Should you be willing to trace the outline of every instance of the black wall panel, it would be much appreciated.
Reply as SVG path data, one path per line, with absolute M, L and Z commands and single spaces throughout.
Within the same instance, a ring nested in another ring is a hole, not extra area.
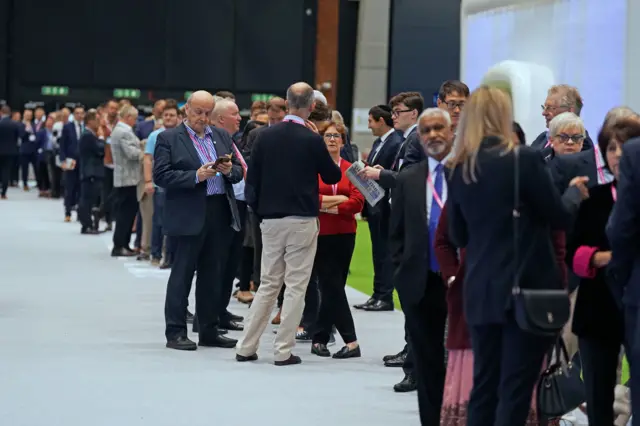
M 236 88 L 242 91 L 262 91 L 267 92 L 287 86 L 300 79 L 305 46 L 302 35 L 304 27 L 317 19 L 315 13 L 307 16 L 305 2 L 301 0 L 273 0 L 258 2 L 254 0 L 235 0 L 237 24 L 235 34 L 235 50 Z
M 185 3 L 176 1 L 170 1 L 166 3 L 167 15 L 167 24 L 170 29 L 166 46 L 166 83 L 166 87 L 202 88 L 214 90 L 219 89 L 233 89 L 234 81 L 233 68 L 234 0 L 189 0 L 189 7 L 185 7 Z
M 95 40 L 93 28 L 92 10 L 94 2 L 82 0 L 65 0 L 64 7 L 61 3 L 42 0 L 15 0 L 14 5 L 14 33 L 12 39 L 14 43 L 14 57 L 17 76 L 22 84 L 37 85 L 55 84 L 60 85 L 93 85 L 93 51 L 89 48 Z
M 95 59 L 93 72 L 95 81 L 104 86 L 131 88 L 161 86 L 165 83 L 165 44 L 166 40 L 165 25 L 166 8 L 160 6 L 156 0 L 110 0 L 92 2 L 92 12 L 94 16 L 95 35 L 90 42 L 95 46 L 93 53 Z M 192 27 L 186 26 L 186 32 L 190 32 Z
M 460 0 L 392 0 L 389 66 L 389 81 L 388 88 L 390 96 L 403 91 L 421 91 L 425 99 L 425 107 L 431 106 L 433 93 L 437 91 L 444 80 L 459 79 L 460 69 Z
M 9 34 L 8 29 L 9 29 L 11 12 L 10 7 L 10 0 L 0 0 L 0 100 L 5 100 L 7 95 L 8 75 Z

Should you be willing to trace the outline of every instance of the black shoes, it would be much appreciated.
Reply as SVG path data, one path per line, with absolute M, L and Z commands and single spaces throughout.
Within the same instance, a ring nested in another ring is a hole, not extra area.
M 284 366 L 300 364 L 302 362 L 300 357 L 294 355 L 290 355 L 290 356 L 287 360 L 281 361 L 276 361 L 273 363 L 277 366 Z
M 388 311 L 392 311 L 394 310 L 394 306 L 392 302 L 389 302 L 378 300 L 377 301 L 362 308 L 363 310 L 368 311 L 379 312 Z
M 247 362 L 256 361 L 258 358 L 257 354 L 255 354 L 248 356 L 244 356 L 237 354 L 236 355 L 236 361 L 241 362 Z
M 373 305 L 376 301 L 377 300 L 372 297 L 365 302 L 361 304 L 354 305 L 353 307 L 357 309 L 366 309 L 364 308 L 370 305 Z
M 326 344 L 316 343 L 311 346 L 311 353 L 318 356 L 323 357 L 330 357 L 331 355 L 330 351 L 328 350 Z
M 166 346 L 168 348 L 179 350 L 190 351 L 196 351 L 197 347 L 196 343 L 184 336 L 180 336 L 172 340 L 167 341 Z
M 218 327 L 225 330 L 236 331 L 243 331 L 244 329 L 244 325 L 240 323 L 233 321 L 229 321 L 227 322 L 221 323 Z
M 414 377 L 410 374 L 406 374 L 402 381 L 394 385 L 394 391 L 401 393 L 409 392 L 417 390 L 417 383 Z
M 391 358 L 384 362 L 385 367 L 402 367 L 404 364 L 407 355 L 406 352 L 401 352 L 396 356 L 392 358 Z
M 208 347 L 231 348 L 235 348 L 238 340 L 229 338 L 219 334 L 213 338 L 202 339 L 202 338 L 198 341 L 198 346 Z
M 382 358 L 382 361 L 385 363 L 390 360 L 394 358 L 398 357 L 404 354 L 406 354 L 406 350 L 404 348 L 403 350 L 396 354 L 387 355 Z
M 357 358 L 361 357 L 361 351 L 359 346 L 353 349 L 349 349 L 349 347 L 347 346 L 343 346 L 339 351 L 334 354 L 333 354 L 332 358 L 336 359 L 340 359 Z

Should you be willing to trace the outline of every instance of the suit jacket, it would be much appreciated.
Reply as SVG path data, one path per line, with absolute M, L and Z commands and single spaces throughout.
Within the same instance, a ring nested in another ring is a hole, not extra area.
M 202 230 L 205 223 L 206 203 L 207 192 L 206 187 L 206 181 L 196 183 L 196 174 L 202 163 L 184 124 L 180 124 L 176 128 L 163 131 L 158 136 L 154 152 L 153 173 L 154 184 L 165 189 L 166 195 L 163 220 L 163 226 L 170 236 L 187 236 L 198 235 Z M 232 215 L 232 221 L 231 225 L 236 232 L 242 228 L 232 185 L 243 179 L 242 167 L 238 158 L 233 154 L 232 159 L 232 169 L 229 175 L 223 177 L 225 193 L 228 200 Z M 233 153 L 231 138 L 226 131 L 212 127 L 212 140 L 218 157 Z
M 18 123 L 14 122 L 9 116 L 0 118 L 0 155 L 17 155 L 19 150 L 18 146 L 18 142 L 20 138 L 20 127 Z
M 75 122 L 74 121 L 64 124 L 60 141 L 60 151 L 59 153 L 60 161 L 64 161 L 68 158 L 75 159 L 78 163 L 79 157 L 79 141 L 77 135 Z
M 594 270 L 590 265 L 593 255 L 597 251 L 609 251 L 609 242 L 604 231 L 614 204 L 611 183 L 591 189 L 589 199 L 585 200 L 580 207 L 574 227 L 573 237 L 569 240 L 567 263 L 577 274 L 581 275 L 574 313 L 572 328 L 573 332 L 580 337 L 585 337 L 617 342 L 622 340 L 624 327 L 623 316 L 607 283 L 606 268 Z M 589 272 L 588 276 L 583 272 Z
M 151 119 L 147 120 L 141 122 L 136 125 L 135 130 L 135 135 L 141 140 L 147 139 L 154 129 L 155 125 L 155 120 Z
M 120 187 L 137 186 L 141 178 L 140 170 L 142 159 L 144 153 L 142 149 L 140 141 L 131 128 L 123 123 L 118 123 L 113 130 L 111 136 L 111 149 L 114 162 L 114 187 Z
M 548 140 L 547 131 L 543 131 L 531 144 L 530 147 L 541 151 L 545 157 L 554 151 L 550 146 L 545 148 Z M 594 148 L 594 144 L 587 131 L 586 132 L 586 137 L 583 143 L 582 152 L 593 149 Z
M 105 150 L 105 142 L 97 137 L 93 132 L 87 130 L 82 134 L 79 144 L 79 156 L 82 166 L 80 170 L 80 176 L 82 180 L 94 178 L 97 179 L 104 179 L 104 167 L 103 162 Z
M 31 122 L 31 126 L 27 127 L 24 123 L 21 123 L 21 135 L 20 154 L 29 155 L 36 154 L 38 150 L 38 141 L 36 135 L 35 128 Z
M 516 244 L 520 254 L 518 267 L 522 271 L 520 283 L 521 288 L 555 289 L 564 287 L 562 271 L 559 267 L 552 243 L 552 229 L 565 230 L 580 204 L 581 198 L 577 188 L 571 186 L 562 198 L 553 184 L 550 174 L 538 152 L 528 147 L 519 147 L 520 211 L 518 239 L 514 238 L 513 213 L 515 202 L 514 172 L 515 168 L 514 153 L 505 155 L 496 138 L 486 138 L 482 143 L 477 159 L 477 182 L 464 183 L 461 166 L 454 169 L 449 182 L 447 204 L 450 240 L 458 247 L 466 249 L 464 311 L 468 324 L 477 325 L 505 322 L 511 306 L 511 293 L 514 283 L 515 262 L 514 251 Z
M 618 302 L 633 307 L 640 307 L 640 195 L 640 138 L 635 138 L 623 143 L 623 153 L 619 168 L 619 181 L 617 185 L 617 200 L 608 224 L 607 234 L 612 251 L 612 260 L 609 265 L 615 296 Z
M 394 268 L 394 281 L 402 306 L 419 303 L 423 296 L 427 285 L 427 279 L 430 262 L 430 256 L 436 256 L 430 246 L 430 240 L 426 207 L 426 180 L 428 173 L 428 162 L 424 161 L 399 174 L 393 194 L 393 201 L 391 207 L 389 238 L 389 247 Z
M 401 168 L 405 166 L 406 154 L 408 146 L 416 143 L 415 140 L 419 145 L 419 136 L 415 127 L 409 134 L 405 140 L 401 132 L 394 133 L 402 141 L 396 153 L 396 155 L 389 168 L 381 171 L 378 183 L 385 189 L 391 190 L 395 187 L 397 175 Z M 426 155 L 422 158 L 426 160 Z
M 362 214 L 365 217 L 375 214 L 389 214 L 389 189 L 394 185 L 387 185 L 390 179 L 395 185 L 395 173 L 391 170 L 403 141 L 400 133 L 396 132 L 392 132 L 385 141 L 382 147 L 374 159 L 374 154 L 381 141 L 380 137 L 375 141 L 369 154 L 367 161 L 369 166 L 380 165 L 385 169 L 381 171 L 378 183 L 386 190 L 385 198 L 378 202 L 375 207 L 372 207 L 366 202 Z
M 416 135 L 407 138 L 407 142 L 406 151 L 404 158 L 403 166 L 407 166 L 418 163 L 426 159 L 427 157 L 417 132 L 412 135 Z

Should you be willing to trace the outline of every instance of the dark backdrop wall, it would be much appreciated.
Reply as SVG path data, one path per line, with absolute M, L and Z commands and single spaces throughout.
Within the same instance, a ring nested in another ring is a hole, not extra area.
M 41 85 L 70 87 L 64 101 L 98 102 L 112 95 L 114 88 L 141 89 L 143 101 L 168 96 L 182 98 L 185 91 L 197 89 L 230 90 L 248 99 L 251 93 L 283 94 L 289 84 L 297 80 L 313 81 L 314 64 L 316 0 L 190 0 L 188 4 L 169 0 L 111 0 L 104 2 L 73 0 L 54 2 L 47 0 L 0 0 L 0 32 L 8 32 L 0 35 L 0 98 L 8 96 L 14 104 L 40 98 Z M 12 25 L 4 25 L 5 16 Z M 12 13 L 2 13 L 12 7 Z
M 425 107 L 431 106 L 433 96 L 443 81 L 450 79 L 458 79 L 460 72 L 460 0 L 391 0 L 390 50 L 389 54 L 388 85 L 389 96 L 405 91 L 420 91 L 425 99 Z

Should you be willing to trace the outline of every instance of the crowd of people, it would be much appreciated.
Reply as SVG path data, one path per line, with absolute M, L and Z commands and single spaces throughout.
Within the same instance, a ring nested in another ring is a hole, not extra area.
M 369 226 L 374 270 L 371 299 L 353 308 L 373 313 L 394 310 L 393 291 L 398 293 L 405 320 L 405 347 L 381 360 L 386 367 L 403 367 L 403 378 L 393 387 L 396 392 L 417 392 L 422 425 L 499 426 L 557 424 L 539 403 L 545 389 L 533 390 L 559 354 L 552 347 L 566 348 L 568 365 L 577 365 L 582 378 L 580 406 L 592 425 L 627 425 L 633 409 L 630 394 L 640 376 L 632 348 L 637 327 L 639 189 L 640 116 L 628 107 L 614 107 L 604 119 L 596 140 L 591 139 L 580 117 L 583 101 L 575 86 L 551 86 L 541 107 L 548 128 L 527 145 L 527 137 L 514 119 L 510 96 L 502 89 L 483 85 L 472 93 L 462 81 L 452 80 L 442 83 L 435 106 L 427 108 L 419 92 L 403 92 L 369 110 L 369 127 L 376 138 L 370 151 L 359 154 L 339 112 L 332 110 L 325 97 L 304 82 L 291 85 L 285 98 L 252 103 L 250 119 L 244 126 L 233 93 L 195 91 L 182 108 L 172 99 L 156 101 L 151 117 L 140 119 L 138 110 L 126 101 L 111 100 L 87 112 L 82 106 L 49 113 L 40 108 L 12 114 L 8 106 L 2 107 L 0 122 L 0 173 L 4 200 L 9 186 L 17 186 L 20 169 L 24 191 L 28 191 L 29 165 L 36 177 L 40 197 L 64 198 L 64 220 L 69 222 L 75 209 L 82 234 L 95 235 L 113 230 L 113 257 L 131 257 L 171 270 L 165 301 L 166 347 L 194 351 L 199 346 L 235 348 L 237 362 L 257 361 L 259 341 L 269 321 L 278 326 L 274 344 L 274 364 L 281 367 L 303 362 L 293 351 L 296 342 L 310 342 L 310 354 L 337 359 L 359 358 L 362 352 L 345 290 L 358 226 Z M 384 198 L 372 206 L 345 172 L 356 160 L 365 163 L 357 178 L 374 181 L 384 190 Z M 549 324 L 540 330 L 525 323 L 533 308 L 544 311 Z M 251 305 L 247 319 L 228 311 L 230 299 Z M 188 301 L 195 276 L 195 314 L 189 312 Z M 629 363 L 632 381 L 621 383 L 620 370 Z M 345 345 L 332 354 L 336 331 Z M 198 344 L 188 338 L 188 323 L 198 335 Z M 522 288 L 529 290 L 525 308 L 520 307 Z M 243 332 L 240 340 L 228 337 L 228 330 Z M 553 302 L 538 294 L 557 295 Z

